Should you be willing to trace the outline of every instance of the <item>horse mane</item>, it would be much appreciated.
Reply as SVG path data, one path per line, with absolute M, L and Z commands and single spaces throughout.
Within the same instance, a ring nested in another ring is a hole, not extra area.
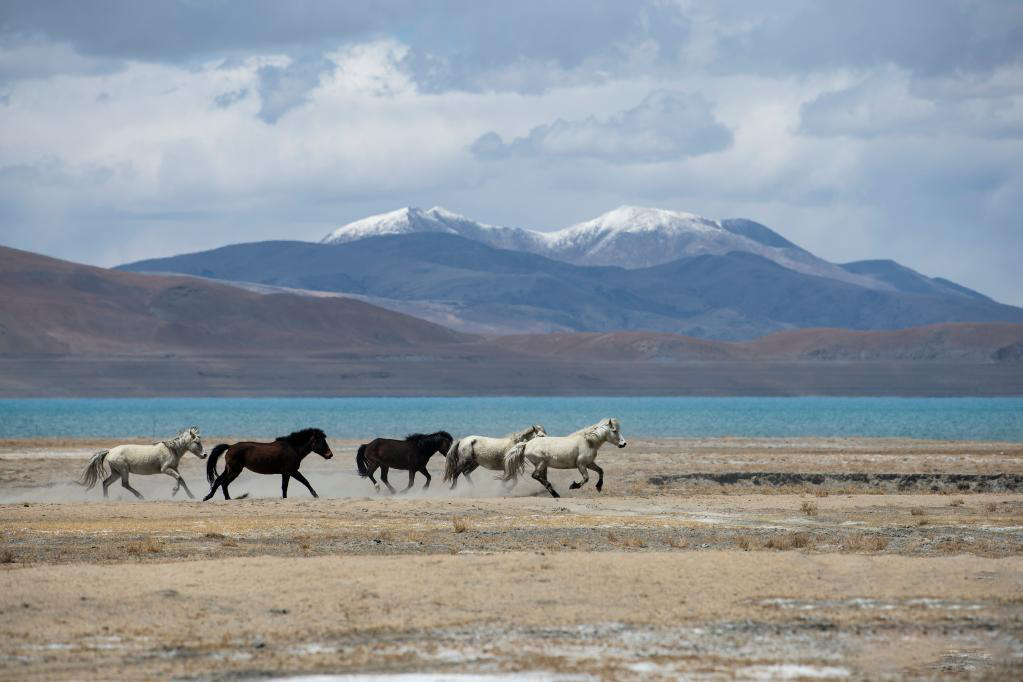
M 176 453 L 180 449 L 184 447 L 185 436 L 191 429 L 196 427 L 182 429 L 174 438 L 155 442 L 154 445 L 164 445 L 169 449 Z
M 608 419 L 613 419 L 617 422 L 617 419 L 611 418 L 604 418 L 596 423 L 573 432 L 570 436 L 584 436 L 594 434 L 598 429 L 607 428 L 607 423 Z
M 425 440 L 436 437 L 445 437 L 450 440 L 454 440 L 449 433 L 445 431 L 439 431 L 431 434 L 415 433 L 408 434 L 405 439 L 405 441 L 414 445 L 418 446 Z
M 318 428 L 309 428 L 297 431 L 285 436 L 277 437 L 276 441 L 285 441 L 294 446 L 299 446 L 304 445 L 316 435 L 326 440 L 325 432 Z
M 504 438 L 512 441 L 517 443 L 523 439 L 526 435 L 534 430 L 538 425 L 533 424 L 526 428 L 519 431 L 506 434 Z

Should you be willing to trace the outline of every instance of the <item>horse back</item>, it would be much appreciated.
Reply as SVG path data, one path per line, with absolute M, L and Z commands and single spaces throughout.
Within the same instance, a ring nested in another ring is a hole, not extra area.
M 391 468 L 408 470 L 417 466 L 412 460 L 415 456 L 415 450 L 407 441 L 383 438 L 377 438 L 367 444 L 365 454 L 367 461 L 379 466 Z
M 230 468 L 247 468 L 257 473 L 266 474 L 275 474 L 296 469 L 301 459 L 297 454 L 286 442 L 276 441 L 270 443 L 252 442 L 239 442 L 231 446 L 225 454 L 225 465 Z

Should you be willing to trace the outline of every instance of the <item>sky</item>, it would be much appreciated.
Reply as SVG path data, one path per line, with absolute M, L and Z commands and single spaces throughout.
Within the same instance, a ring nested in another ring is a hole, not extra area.
M 889 257 L 928 275 L 948 278 L 1009 303 L 1023 304 L 1023 2 L 930 0 L 778 1 L 601 0 L 505 1 L 132 0 L 0 1 L 0 244 L 104 266 L 234 243 L 270 239 L 316 240 L 347 221 L 405 206 L 442 206 L 478 221 L 548 231 L 589 219 L 622 204 L 678 209 L 715 218 L 755 219 L 832 262 Z

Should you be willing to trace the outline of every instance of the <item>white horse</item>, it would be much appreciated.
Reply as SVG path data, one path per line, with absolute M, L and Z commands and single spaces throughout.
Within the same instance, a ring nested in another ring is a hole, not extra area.
M 619 421 L 615 418 L 608 418 L 565 437 L 547 437 L 518 444 L 509 449 L 504 457 L 504 474 L 500 480 L 510 480 L 522 472 L 527 459 L 535 466 L 531 476 L 543 485 L 553 497 L 560 497 L 546 477 L 548 467 L 559 469 L 578 469 L 584 480 L 571 483 L 570 489 L 578 489 L 589 480 L 588 469 L 598 473 L 597 490 L 601 491 L 603 484 L 603 470 L 594 462 L 599 448 L 608 441 L 623 449 L 627 444 L 620 432 Z
M 148 445 L 130 444 L 117 446 L 108 450 L 99 451 L 93 456 L 78 483 L 91 489 L 105 472 L 104 463 L 110 467 L 112 473 L 102 481 L 104 498 L 108 497 L 108 487 L 120 477 L 123 487 L 131 492 L 139 499 L 143 499 L 142 495 L 129 485 L 129 473 L 144 475 L 165 474 L 175 479 L 176 483 L 171 495 L 174 496 L 182 486 L 190 498 L 195 498 L 177 469 L 180 458 L 189 451 L 200 459 L 205 458 L 198 427 L 192 427 L 184 430 L 172 439 Z
M 502 438 L 498 438 L 475 435 L 467 436 L 455 442 L 447 453 L 444 481 L 451 480 L 451 489 L 456 488 L 458 476 L 463 475 L 472 484 L 470 473 L 480 466 L 491 470 L 504 471 L 504 455 L 507 450 L 516 444 L 540 437 L 546 437 L 543 425 L 535 424 L 521 431 L 510 434 Z M 509 489 L 514 487 L 518 477 L 514 477 Z

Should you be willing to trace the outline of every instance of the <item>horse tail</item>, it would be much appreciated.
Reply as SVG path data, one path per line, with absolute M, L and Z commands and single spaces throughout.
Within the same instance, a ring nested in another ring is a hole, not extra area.
M 93 455 L 81 477 L 76 483 L 85 486 L 89 489 L 93 488 L 100 477 L 105 477 L 105 459 L 109 452 L 108 450 L 101 450 Z
M 526 442 L 515 445 L 507 451 L 504 456 L 504 476 L 498 476 L 499 480 L 506 481 L 514 480 L 524 470 Z
M 216 466 L 220 456 L 223 452 L 229 449 L 229 445 L 225 444 L 219 444 L 213 448 L 208 458 L 206 467 L 208 483 L 212 485 L 214 482 L 217 476 Z
M 446 455 L 446 460 L 445 471 L 443 479 L 445 482 L 453 479 L 458 468 L 459 462 L 459 448 L 460 440 L 455 440 Z
M 368 444 L 362 444 L 358 449 L 356 456 L 356 461 L 358 472 L 361 477 L 368 477 L 369 473 L 368 466 L 367 467 L 365 452 Z

